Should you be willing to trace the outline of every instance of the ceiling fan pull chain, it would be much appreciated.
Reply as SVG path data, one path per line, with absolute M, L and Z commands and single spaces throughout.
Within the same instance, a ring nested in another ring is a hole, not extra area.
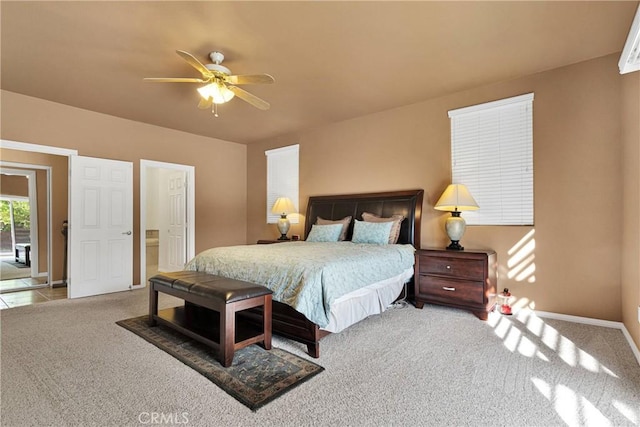
M 214 117 L 218 117 L 217 106 L 219 104 L 213 103 L 212 108 L 212 112 L 214 115 Z

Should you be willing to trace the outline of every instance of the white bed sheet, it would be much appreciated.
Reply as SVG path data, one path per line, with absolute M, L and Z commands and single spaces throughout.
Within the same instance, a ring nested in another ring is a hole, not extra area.
M 354 291 L 340 297 L 331 304 L 331 309 L 328 325 L 322 329 L 332 333 L 336 333 L 372 315 L 379 314 L 385 311 L 388 306 L 399 296 L 404 286 L 414 274 L 413 268 L 409 268 L 399 275 L 367 286 Z

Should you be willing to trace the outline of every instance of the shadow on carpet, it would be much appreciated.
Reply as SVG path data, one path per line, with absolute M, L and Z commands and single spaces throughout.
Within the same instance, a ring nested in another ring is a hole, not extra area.
M 270 352 L 255 344 L 236 351 L 232 365 L 225 369 L 216 358 L 217 353 L 212 349 L 163 325 L 149 327 L 147 315 L 115 322 L 120 326 L 138 335 L 200 373 L 230 395 L 254 411 L 287 392 L 324 370 L 324 368 L 312 362 L 281 349 L 273 348 Z

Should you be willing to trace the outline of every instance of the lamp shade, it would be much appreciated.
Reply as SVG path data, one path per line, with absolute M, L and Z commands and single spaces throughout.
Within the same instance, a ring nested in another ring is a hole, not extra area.
M 279 197 L 275 202 L 272 208 L 272 213 L 286 216 L 287 214 L 295 212 L 295 207 L 292 202 L 288 197 Z
M 201 96 L 205 99 L 212 98 L 214 104 L 220 104 L 225 103 L 231 100 L 235 95 L 233 92 L 219 82 L 213 82 L 197 89 Z
M 479 209 L 479 206 L 468 190 L 466 186 L 462 184 L 450 184 L 443 193 L 433 208 L 437 210 L 453 212 L 456 211 L 467 211 Z

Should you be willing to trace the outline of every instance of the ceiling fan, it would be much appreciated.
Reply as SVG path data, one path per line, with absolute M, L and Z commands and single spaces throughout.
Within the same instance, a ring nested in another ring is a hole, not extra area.
M 232 75 L 230 70 L 221 64 L 224 59 L 224 55 L 218 51 L 210 52 L 209 57 L 213 63 L 204 65 L 190 53 L 180 50 L 176 50 L 177 54 L 202 74 L 202 78 L 144 78 L 145 81 L 157 82 L 200 83 L 205 85 L 197 89 L 201 97 L 198 108 L 203 109 L 212 108 L 212 113 L 218 118 L 217 105 L 230 101 L 235 96 L 262 110 L 267 110 L 271 107 L 268 102 L 242 89 L 236 85 L 253 84 L 270 84 L 275 82 L 274 78 L 268 74 L 244 75 Z

